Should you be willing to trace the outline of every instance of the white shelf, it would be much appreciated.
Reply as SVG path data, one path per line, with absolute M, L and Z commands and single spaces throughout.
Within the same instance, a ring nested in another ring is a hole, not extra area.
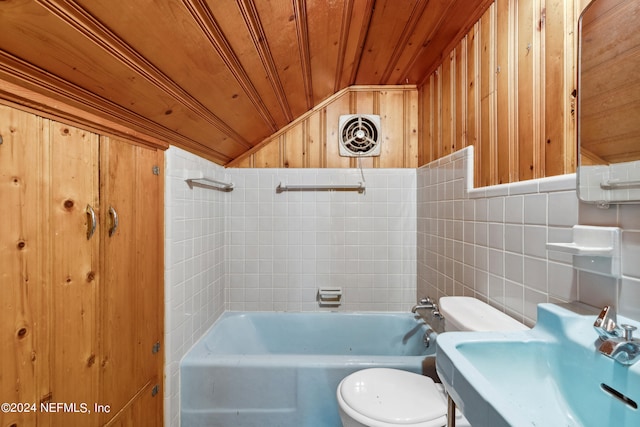
M 610 246 L 598 247 L 587 247 L 571 242 L 573 243 L 548 243 L 546 246 L 548 250 L 567 253 L 575 255 L 584 256 L 610 256 L 613 252 L 614 248 Z
M 621 277 L 621 259 L 620 228 L 616 227 L 604 227 L 580 225 L 573 226 L 573 242 L 567 243 L 551 242 L 546 244 L 547 250 L 572 254 L 574 256 L 573 263 L 575 269 L 616 277 Z

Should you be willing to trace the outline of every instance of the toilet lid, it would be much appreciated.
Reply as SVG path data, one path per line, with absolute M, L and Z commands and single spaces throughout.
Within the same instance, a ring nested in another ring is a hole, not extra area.
M 440 310 L 446 321 L 454 325 L 455 329 L 462 331 L 503 331 L 528 330 L 529 328 L 508 315 L 485 303 L 473 297 L 456 296 L 454 297 L 443 297 L 439 299 L 440 306 Z
M 355 411 L 367 417 L 378 421 L 400 425 L 422 423 L 446 416 L 447 408 L 444 397 L 430 377 L 395 369 L 383 368 L 372 368 L 355 372 L 344 379 L 340 391 L 343 400 Z

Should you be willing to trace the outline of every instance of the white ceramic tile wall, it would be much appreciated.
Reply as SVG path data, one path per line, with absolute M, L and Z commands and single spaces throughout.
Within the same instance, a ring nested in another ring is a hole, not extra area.
M 536 321 L 536 305 L 541 302 L 581 301 L 596 306 L 613 303 L 621 314 L 640 320 L 640 226 L 640 205 L 613 206 L 608 211 L 577 201 L 574 174 L 477 189 L 472 189 L 473 165 L 473 148 L 469 147 L 418 169 L 417 178 L 417 230 L 418 296 L 471 295 L 488 302 L 531 326 Z M 619 280 L 588 273 L 577 274 L 573 268 L 571 255 L 546 251 L 546 242 L 568 242 L 572 240 L 571 227 L 576 224 L 618 226 L 623 228 L 623 278 Z
M 343 288 L 343 303 L 337 310 L 365 310 L 384 311 L 407 310 L 415 301 L 416 265 L 415 170 L 364 170 L 366 193 L 313 191 L 276 193 L 277 184 L 356 184 L 362 181 L 361 170 L 354 169 L 236 169 L 229 172 L 237 187 L 231 194 L 228 214 L 229 284 L 225 300 L 227 310 L 274 310 L 313 311 L 321 309 L 316 300 L 317 288 L 327 286 L 338 286 Z
M 622 228 L 622 280 L 606 279 L 595 274 L 581 273 L 579 279 L 582 300 L 593 305 L 600 306 L 603 302 L 615 304 L 619 313 L 633 319 L 640 320 L 640 205 L 617 205 L 604 210 L 592 204 L 579 203 L 579 220 L 580 224 L 615 226 Z
M 366 192 L 362 194 L 347 192 L 300 192 L 276 194 L 275 188 L 280 181 L 290 184 L 359 183 L 362 179 L 360 170 L 308 170 L 226 169 L 172 146 L 166 153 L 165 237 L 166 353 L 165 426 L 179 427 L 179 360 L 225 310 L 319 310 L 315 295 L 318 286 L 341 286 L 344 290 L 344 302 L 339 310 L 407 310 L 414 303 L 416 292 L 416 170 L 364 170 Z M 225 193 L 199 188 L 190 189 L 184 181 L 184 170 L 201 171 L 215 179 L 234 182 L 234 192 Z
M 640 199 L 640 189 L 636 186 L 624 186 L 605 189 L 601 188 L 601 184 L 605 183 L 609 183 L 614 185 L 619 184 L 640 182 L 640 161 L 633 161 L 629 162 L 623 162 L 610 165 L 601 165 L 581 166 L 581 171 L 580 175 L 582 179 L 579 183 L 579 192 L 588 200 L 600 201 Z
M 170 147 L 165 154 L 166 168 L 165 193 L 165 371 L 165 426 L 179 426 L 179 388 L 178 367 L 180 359 L 224 311 L 224 290 L 226 278 L 225 263 L 225 209 L 228 193 L 195 187 L 191 190 L 184 180 L 183 171 L 200 171 L 207 176 L 224 181 L 229 180 L 226 172 L 222 167 L 175 147 Z

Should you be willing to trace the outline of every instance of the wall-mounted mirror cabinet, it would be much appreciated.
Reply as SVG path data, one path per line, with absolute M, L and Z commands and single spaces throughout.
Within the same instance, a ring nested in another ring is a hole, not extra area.
M 640 202 L 640 25 L 640 0 L 593 0 L 580 17 L 579 26 L 578 79 L 578 159 L 577 187 L 580 200 L 606 206 L 610 203 Z

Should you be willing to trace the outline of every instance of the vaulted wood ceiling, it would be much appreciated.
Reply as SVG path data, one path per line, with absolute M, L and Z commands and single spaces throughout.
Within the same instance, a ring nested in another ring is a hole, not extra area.
M 0 78 L 116 122 L 206 157 L 220 164 L 226 164 L 339 90 L 353 85 L 417 84 L 442 60 L 442 56 L 482 14 L 493 0 L 74 0 L 2 0 L 0 4 Z

